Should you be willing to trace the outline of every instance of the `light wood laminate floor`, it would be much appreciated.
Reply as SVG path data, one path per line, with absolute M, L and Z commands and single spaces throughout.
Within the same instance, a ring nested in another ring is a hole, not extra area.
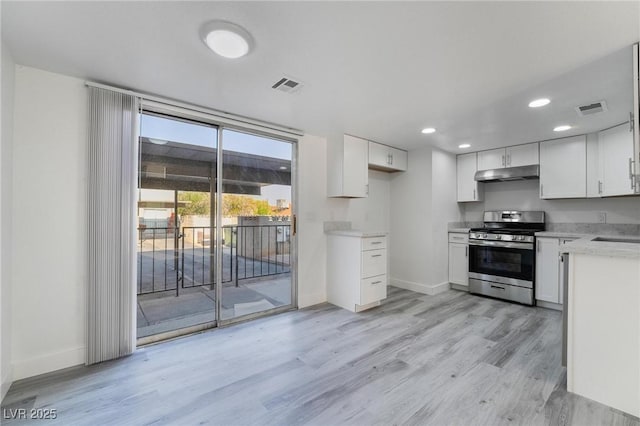
M 565 369 L 561 367 L 561 313 L 550 310 L 521 306 L 452 290 L 434 297 L 390 287 L 389 296 L 379 308 L 356 314 L 325 304 L 140 349 L 132 356 L 90 367 L 79 367 L 14 383 L 5 399 L 3 409 L 56 408 L 57 420 L 37 420 L 34 424 L 91 425 L 190 424 L 248 425 L 342 425 L 499 425 L 503 424 L 546 425 L 639 425 L 638 419 L 565 391 Z M 26 423 L 4 419 L 3 425 Z

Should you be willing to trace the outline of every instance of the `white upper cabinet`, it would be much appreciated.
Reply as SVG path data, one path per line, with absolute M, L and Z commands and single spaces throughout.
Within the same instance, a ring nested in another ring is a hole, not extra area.
M 482 188 L 474 178 L 477 170 L 477 153 L 461 154 L 457 156 L 457 202 L 482 201 Z
M 603 131 L 598 133 L 598 153 L 599 173 L 598 192 L 602 197 L 610 196 L 629 195 L 634 194 L 633 175 L 634 166 L 633 161 L 634 149 L 633 130 L 629 122 Z
M 520 145 L 486 151 L 482 151 L 478 152 L 478 170 L 486 170 L 531 165 L 535 165 L 539 163 L 538 147 L 538 143 L 532 143 L 530 144 Z
M 356 198 L 364 198 L 368 196 L 368 141 L 363 139 L 344 134 L 343 140 L 333 141 L 329 141 L 327 146 L 328 162 L 328 196 L 333 197 Z
M 540 142 L 540 198 L 546 199 L 565 198 L 586 198 L 586 136 L 577 136 L 556 140 Z
M 515 167 L 539 164 L 539 143 L 530 143 L 532 144 L 519 145 L 506 148 L 506 156 L 505 160 L 508 167 Z
M 488 170 L 501 168 L 505 167 L 505 148 L 486 151 L 481 151 L 477 153 L 477 162 L 478 170 Z
M 369 168 L 384 171 L 406 171 L 408 160 L 406 151 L 395 148 L 385 145 L 370 141 L 369 142 L 369 155 L 368 162 Z

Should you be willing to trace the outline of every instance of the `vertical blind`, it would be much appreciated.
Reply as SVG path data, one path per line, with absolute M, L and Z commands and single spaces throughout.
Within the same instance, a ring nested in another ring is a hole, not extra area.
M 138 100 L 135 96 L 89 86 L 89 170 L 88 193 L 88 290 L 87 365 L 127 355 L 135 350 L 135 181 L 137 174 L 137 112 Z

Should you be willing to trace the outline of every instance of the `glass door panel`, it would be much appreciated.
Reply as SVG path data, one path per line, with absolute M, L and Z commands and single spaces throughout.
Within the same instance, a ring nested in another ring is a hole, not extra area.
M 222 132 L 223 157 L 222 162 L 222 275 L 220 320 L 229 320 L 293 305 L 292 269 L 292 175 L 293 143 L 227 129 Z
M 215 259 L 215 200 L 217 164 L 217 127 L 146 112 L 140 118 L 138 200 L 137 283 L 137 327 L 138 339 L 215 322 L 216 318 Z

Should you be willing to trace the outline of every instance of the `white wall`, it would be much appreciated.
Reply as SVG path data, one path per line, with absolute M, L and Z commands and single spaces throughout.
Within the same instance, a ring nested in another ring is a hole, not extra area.
M 0 401 L 3 399 L 12 381 L 11 356 L 11 313 L 12 231 L 12 211 L 11 207 L 12 189 L 12 160 L 14 97 L 15 65 L 12 57 L 6 46 L 2 42 L 1 51 L 1 86 L 0 90 L 1 106 L 1 116 L 0 120 L 1 136 L 0 159 L 0 185 L 1 189 L 0 208 L 0 346 Z
M 299 174 L 298 180 L 299 184 L 298 242 L 299 246 L 298 259 L 298 304 L 301 308 L 327 301 L 326 286 L 326 236 L 324 232 L 324 221 L 350 221 L 354 228 L 366 231 L 378 231 L 389 232 L 390 198 L 390 180 L 392 175 L 383 172 L 369 171 L 369 197 L 364 199 L 327 198 L 327 139 L 323 137 L 305 135 L 299 142 L 298 150 Z
M 464 203 L 464 221 L 482 221 L 482 211 L 489 210 L 516 209 L 521 210 L 541 210 L 546 212 L 546 221 L 552 223 L 597 223 L 597 212 L 606 212 L 607 223 L 619 223 L 640 224 L 640 196 L 628 197 L 581 199 L 551 200 L 540 200 L 539 195 L 539 181 L 534 179 L 529 181 L 497 182 L 484 184 L 484 202 Z
M 431 283 L 438 284 L 448 281 L 448 223 L 461 220 L 462 214 L 462 209 L 457 202 L 456 170 L 457 164 L 455 155 L 438 150 L 433 150 L 432 155 L 432 229 L 433 247 Z
M 434 294 L 448 289 L 448 243 L 447 226 L 448 222 L 459 220 L 461 216 L 456 200 L 456 161 L 453 155 L 428 147 L 409 152 L 409 167 L 407 172 L 394 177 L 391 182 L 391 226 L 390 239 L 391 283 L 396 286 L 429 294 Z
M 81 80 L 18 65 L 16 71 L 13 164 L 13 239 L 12 356 L 14 380 L 82 363 L 85 357 L 85 191 L 87 171 L 87 120 L 86 116 L 87 98 L 86 90 Z
M 14 380 L 83 363 L 85 346 L 85 191 L 87 169 L 86 116 L 87 94 L 82 80 L 18 65 L 16 73 L 14 159 L 13 166 L 13 205 L 15 237 L 12 246 L 13 256 L 13 338 L 11 343 Z M 370 198 L 361 200 L 330 199 L 326 197 L 327 169 L 325 138 L 308 135 L 300 139 L 298 155 L 299 242 L 298 275 L 298 305 L 304 307 L 326 301 L 326 237 L 324 233 L 324 222 L 330 220 L 349 220 L 357 227 L 367 230 L 389 231 L 390 174 L 370 172 Z
M 326 163 L 327 154 L 326 139 L 319 137 L 307 135 L 300 139 L 298 146 L 298 277 L 298 306 L 303 307 L 312 305 L 326 301 L 326 241 L 323 225 L 327 213 L 327 205 L 326 190 L 327 186 Z

